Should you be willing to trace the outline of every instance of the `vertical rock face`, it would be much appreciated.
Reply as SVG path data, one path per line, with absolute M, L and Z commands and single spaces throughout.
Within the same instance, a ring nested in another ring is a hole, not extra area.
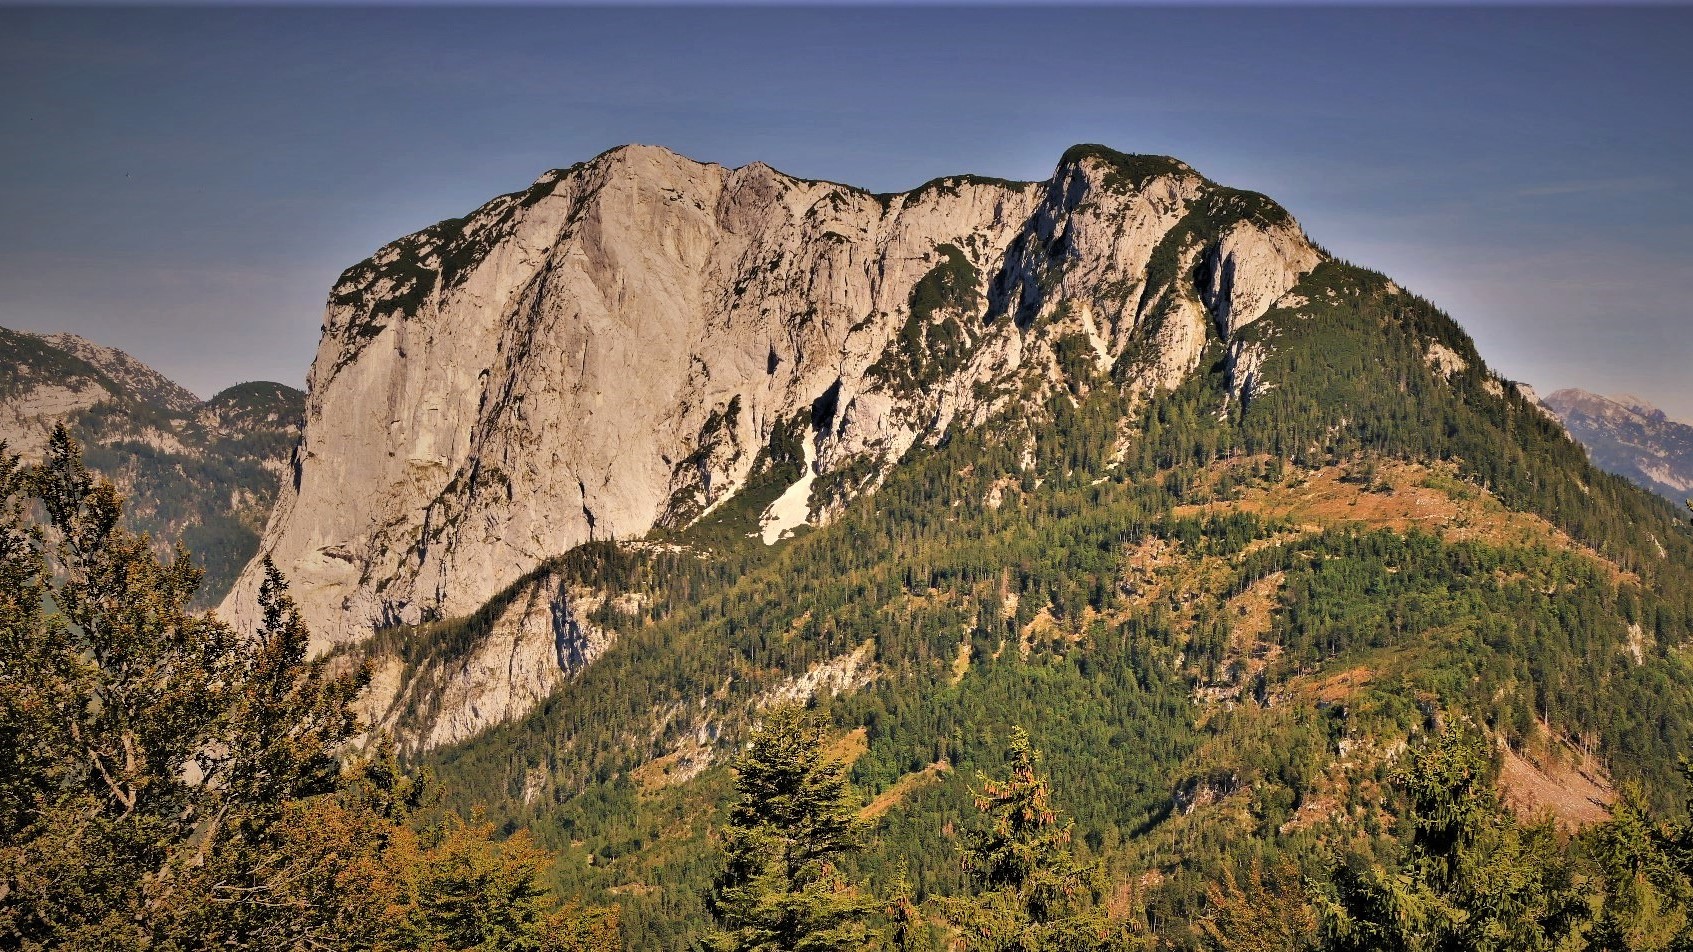
M 853 493 L 868 490 L 909 448 L 1030 392 L 1063 384 L 1060 341 L 1077 345 L 1093 372 L 1115 368 L 1157 388 L 1179 383 L 1209 346 L 1255 319 L 1321 257 L 1286 214 L 1262 197 L 1218 187 L 1178 161 L 1078 146 L 1043 184 L 953 176 L 895 196 L 791 177 L 758 163 L 734 170 L 695 162 L 656 147 L 630 146 L 543 176 L 530 188 L 393 243 L 345 273 L 333 289 L 310 381 L 305 435 L 262 545 L 287 576 L 320 645 L 359 641 L 381 627 L 465 615 L 548 558 L 589 540 L 638 539 L 659 525 L 683 526 L 744 487 L 758 455 L 779 429 L 809 433 L 813 520 Z M 259 572 L 254 563 L 225 602 L 225 616 L 251 624 Z
M 458 657 L 434 657 L 410 670 L 392 653 L 376 651 L 374 687 L 364 699 L 366 721 L 400 740 L 409 751 L 449 745 L 529 711 L 563 681 L 599 657 L 613 642 L 613 634 L 587 620 L 587 614 L 605 602 L 603 593 L 569 589 L 561 578 L 544 572 L 519 584 L 468 653 Z

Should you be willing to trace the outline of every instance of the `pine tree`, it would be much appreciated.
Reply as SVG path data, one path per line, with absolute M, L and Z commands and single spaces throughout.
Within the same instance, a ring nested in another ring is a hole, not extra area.
M 1053 807 L 1047 781 L 1038 771 L 1040 756 L 1021 727 L 1012 733 L 1010 776 L 1001 781 L 982 776 L 975 803 L 986 824 L 972 832 L 962 854 L 963 869 L 977 893 L 968 898 L 946 900 L 941 904 L 957 932 L 956 943 L 960 948 L 985 952 L 1064 952 L 1121 947 L 1127 945 L 1123 927 L 1110 921 L 1096 904 L 1103 885 L 1096 869 L 1077 861 L 1070 851 L 1071 824 Z
M 770 710 L 735 766 L 738 797 L 723 835 L 727 863 L 715 882 L 709 904 L 719 926 L 707 939 L 707 946 L 720 952 L 860 950 L 880 939 L 880 931 L 872 922 L 877 905 L 861 885 L 849 883 L 837 865 L 841 857 L 859 848 L 863 830 L 846 777 L 846 765 L 827 757 L 825 725 L 799 707 L 785 706 Z

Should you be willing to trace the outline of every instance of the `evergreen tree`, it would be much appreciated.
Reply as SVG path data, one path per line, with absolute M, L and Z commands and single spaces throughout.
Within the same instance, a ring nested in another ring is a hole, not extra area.
M 986 824 L 971 833 L 963 853 L 963 869 L 977 892 L 970 898 L 943 900 L 943 907 L 957 931 L 957 944 L 964 949 L 986 952 L 1064 952 L 1125 946 L 1124 929 L 1107 918 L 1096 903 L 1103 886 L 1097 869 L 1077 861 L 1070 851 L 1071 826 L 1053 806 L 1047 781 L 1038 771 L 1040 757 L 1025 731 L 1017 727 L 1011 740 L 1011 775 L 1002 781 L 980 776 L 981 789 L 974 801 Z
M 1599 909 L 1586 937 L 1586 952 L 1659 952 L 1673 947 L 1678 936 L 1686 935 L 1689 925 L 1688 904 L 1693 898 L 1692 884 L 1675 861 L 1674 826 L 1667 827 L 1652 821 L 1637 789 L 1625 788 L 1607 821 L 1591 830 L 1586 839 L 1589 854 L 1599 877 Z
M 1586 919 L 1588 908 L 1550 822 L 1524 826 L 1506 811 L 1494 787 L 1496 771 L 1485 737 L 1468 725 L 1454 724 L 1411 750 L 1397 782 L 1411 830 L 1405 863 L 1394 872 L 1356 860 L 1337 869 L 1331 894 L 1322 901 L 1325 948 L 1338 952 L 1527 952 L 1560 948 Z
M 493 952 L 540 952 L 551 929 L 547 921 L 546 889 L 539 879 L 548 855 L 536 848 L 522 831 L 501 842 L 494 841 L 492 827 L 477 816 L 467 823 L 451 815 L 442 826 L 408 845 L 400 877 L 405 912 L 396 916 L 391 945 L 397 950 L 487 950 Z
M 248 636 L 188 607 L 202 576 L 182 549 L 167 563 L 154 558 L 151 541 L 121 527 L 122 501 L 111 485 L 88 474 L 77 446 L 61 427 L 52 435 L 45 462 L 20 479 L 16 461 L 6 462 L 7 513 L 0 669 L 6 695 L 4 733 L 22 758 L 21 789 L 0 836 L 0 875 L 7 886 L 0 925 L 17 943 L 80 947 L 138 947 L 155 940 L 184 907 L 239 899 L 240 887 L 209 874 L 208 868 L 232 871 L 248 862 L 287 801 L 335 790 L 340 767 L 332 752 L 357 731 L 350 705 L 366 678 L 362 670 L 331 672 L 322 661 L 305 662 L 306 636 L 273 568 L 267 569 L 261 628 Z M 46 513 L 45 527 L 25 524 L 31 504 Z
M 837 865 L 840 857 L 859 848 L 863 830 L 846 777 L 846 766 L 826 755 L 826 727 L 814 716 L 793 705 L 771 709 L 735 766 L 739 800 L 731 810 L 723 838 L 727 861 L 714 886 L 710 906 L 719 926 L 707 939 L 708 947 L 723 952 L 860 950 L 882 938 L 872 919 L 877 905 L 862 886 L 848 882 Z
M 1205 948 L 1214 952 L 1294 952 L 1314 948 L 1317 929 L 1316 913 L 1305 888 L 1297 865 L 1290 859 L 1284 859 L 1267 868 L 1256 858 L 1239 874 L 1228 868 L 1207 888 L 1206 897 L 1210 911 L 1197 922 Z

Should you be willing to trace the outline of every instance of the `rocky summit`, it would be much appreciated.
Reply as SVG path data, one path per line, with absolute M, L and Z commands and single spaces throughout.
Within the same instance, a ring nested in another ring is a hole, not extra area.
M 1010 182 L 960 174 L 893 195 L 789 176 L 760 163 L 730 170 L 650 146 L 627 146 L 541 177 L 532 187 L 394 242 L 344 273 L 332 291 L 310 380 L 304 443 L 261 546 L 289 577 L 319 645 L 361 641 L 380 628 L 465 615 L 549 559 L 590 540 L 639 540 L 657 528 L 686 526 L 749 489 L 774 437 L 801 445 L 804 484 L 765 516 L 767 541 L 823 519 L 878 482 L 910 448 L 1062 387 L 1066 366 L 1131 367 L 1132 386 L 1146 392 L 1178 385 L 1197 365 L 1208 340 L 1232 341 L 1324 258 L 1287 213 L 1263 196 L 1218 186 L 1177 160 L 1083 146 L 1067 151 L 1047 182 Z M 260 569 L 252 564 L 224 604 L 224 615 L 250 624 Z M 1255 355 L 1245 353 L 1240 378 L 1249 387 Z

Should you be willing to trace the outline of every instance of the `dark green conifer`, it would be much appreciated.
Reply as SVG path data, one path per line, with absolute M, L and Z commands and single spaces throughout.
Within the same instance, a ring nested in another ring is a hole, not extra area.
M 857 804 L 847 783 L 846 766 L 826 755 L 826 726 L 799 707 L 785 706 L 769 710 L 748 747 L 735 764 L 739 800 L 731 810 L 723 840 L 728 862 L 715 883 L 710 903 L 719 928 L 708 937 L 707 947 L 722 952 L 827 952 L 831 950 L 860 950 L 880 940 L 880 931 L 871 921 L 877 905 L 862 887 L 847 880 L 837 864 L 842 856 L 859 848 L 862 833 Z
M 959 947 L 986 952 L 1063 952 L 1124 947 L 1127 943 L 1122 927 L 1111 922 L 1096 903 L 1103 885 L 1097 869 L 1080 862 L 1071 854 L 1071 824 L 1052 804 L 1047 779 L 1039 773 L 1039 757 L 1026 732 L 1017 727 L 1012 736 L 1010 774 L 1004 781 L 981 776 L 975 803 L 986 823 L 971 833 L 963 852 L 963 869 L 976 892 L 972 897 L 943 901 L 943 906 L 956 930 Z
M 1466 724 L 1453 724 L 1411 750 L 1397 781 L 1411 829 L 1405 861 L 1395 870 L 1357 860 L 1338 868 L 1331 893 L 1322 899 L 1324 947 L 1335 952 L 1526 952 L 1563 948 L 1590 913 L 1551 822 L 1521 825 L 1502 804 L 1494 785 L 1496 770 L 1485 736 Z

